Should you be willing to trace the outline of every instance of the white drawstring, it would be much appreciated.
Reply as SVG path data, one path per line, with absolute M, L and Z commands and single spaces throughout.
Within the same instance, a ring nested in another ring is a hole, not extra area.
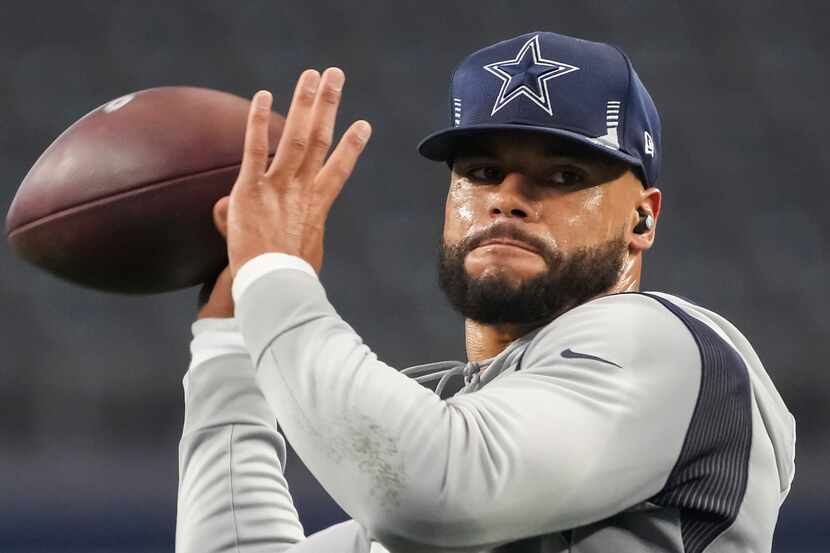
M 401 373 L 411 377 L 419 383 L 424 383 L 439 379 L 439 381 L 435 389 L 435 393 L 440 396 L 450 378 L 455 375 L 462 374 L 464 378 L 465 387 L 475 385 L 480 381 L 480 371 L 491 363 L 493 359 L 482 362 L 470 362 L 466 363 L 459 361 L 442 361 L 413 366 L 402 370 Z M 416 376 L 412 376 L 419 373 L 429 373 Z M 429 371 L 436 371 L 431 373 Z
M 498 366 L 489 370 L 485 376 L 485 384 L 497 376 L 511 360 L 515 360 L 516 356 L 523 352 L 523 349 L 540 329 L 536 329 L 510 343 L 502 352 L 495 356 L 484 360 L 467 362 L 453 360 L 441 361 L 417 365 L 400 370 L 402 374 L 409 376 L 419 383 L 424 383 L 440 379 L 434 391 L 440 397 L 449 379 L 454 375 L 462 374 L 464 378 L 464 391 L 469 391 L 477 389 L 481 382 L 481 372 L 498 362 Z

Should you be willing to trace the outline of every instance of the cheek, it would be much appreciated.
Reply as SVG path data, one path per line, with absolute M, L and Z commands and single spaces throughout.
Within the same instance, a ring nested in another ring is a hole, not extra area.
M 444 235 L 446 240 L 453 243 L 462 238 L 466 235 L 466 231 L 473 225 L 475 217 L 474 200 L 474 195 L 472 190 L 472 186 L 466 178 L 460 177 L 452 182 L 446 201 Z
M 614 223 L 607 212 L 608 202 L 608 192 L 604 187 L 596 186 L 584 190 L 570 202 L 565 203 L 563 207 L 568 211 L 560 217 L 553 213 L 552 227 L 558 230 L 554 233 L 562 246 L 572 245 L 577 246 L 592 243 L 599 239 L 607 237 L 614 227 Z

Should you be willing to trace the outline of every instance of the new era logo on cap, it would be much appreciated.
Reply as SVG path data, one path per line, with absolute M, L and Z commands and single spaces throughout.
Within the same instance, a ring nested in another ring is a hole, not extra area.
M 548 32 L 536 32 L 509 39 L 474 52 L 459 64 L 452 77 L 450 127 L 432 134 L 419 144 L 418 150 L 429 159 L 445 161 L 450 160 L 459 141 L 475 134 L 502 129 L 518 129 L 555 135 L 630 164 L 646 186 L 655 184 L 659 172 L 660 120 L 654 103 L 624 53 L 616 47 Z

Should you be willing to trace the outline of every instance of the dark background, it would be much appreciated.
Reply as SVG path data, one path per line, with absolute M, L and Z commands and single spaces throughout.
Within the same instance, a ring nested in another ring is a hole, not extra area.
M 306 67 L 341 66 L 348 76 L 340 122 L 368 118 L 375 130 L 372 142 L 331 213 L 322 279 L 335 306 L 384 360 L 398 367 L 447 358 L 464 359 L 462 320 L 448 308 L 437 286 L 434 267 L 448 176 L 445 166 L 421 159 L 414 150 L 418 139 L 447 123 L 447 85 L 451 70 L 465 54 L 498 40 L 534 30 L 550 30 L 618 44 L 629 54 L 660 109 L 664 126 L 663 209 L 656 247 L 646 256 L 643 289 L 668 291 L 694 299 L 732 320 L 753 343 L 798 422 L 797 472 L 793 489 L 781 513 L 775 552 L 825 552 L 828 538 L 828 361 L 830 354 L 827 282 L 830 240 L 827 136 L 827 12 L 822 2 L 614 2 L 201 2 L 195 3 L 33 2 L 0 8 L 0 115 L 0 203 L 5 211 L 30 166 L 58 134 L 90 109 L 128 92 L 160 85 L 198 85 L 249 96 L 260 87 L 274 91 L 276 110 L 285 113 L 296 76 Z M 0 551 L 172 551 L 175 522 L 178 441 L 183 410 L 181 380 L 189 361 L 189 326 L 195 315 L 195 289 L 144 298 L 109 295 L 71 286 L 18 261 L 4 244 L 0 248 L 0 345 L 4 353 L 0 367 Z M 306 530 L 312 532 L 344 517 L 292 454 L 287 472 Z

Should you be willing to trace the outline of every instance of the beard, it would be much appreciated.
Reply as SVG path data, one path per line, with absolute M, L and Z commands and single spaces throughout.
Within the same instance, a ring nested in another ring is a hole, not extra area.
M 454 309 L 466 318 L 482 324 L 537 324 L 549 322 L 566 310 L 581 304 L 609 290 L 617 281 L 623 266 L 627 245 L 622 236 L 595 246 L 580 248 L 568 256 L 552 249 L 540 240 L 514 229 L 506 231 L 493 228 L 494 232 L 485 233 L 450 245 L 442 243 L 438 266 L 439 284 Z M 509 274 L 489 273 L 480 277 L 470 277 L 463 266 L 467 254 L 484 241 L 496 237 L 505 237 L 522 241 L 534 247 L 544 259 L 547 270 L 516 285 Z

